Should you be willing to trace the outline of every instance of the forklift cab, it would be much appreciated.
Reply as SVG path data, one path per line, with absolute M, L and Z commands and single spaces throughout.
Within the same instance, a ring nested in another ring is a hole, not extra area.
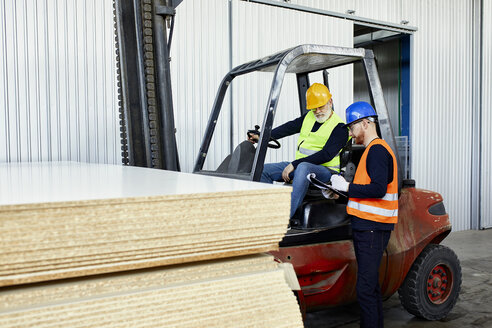
M 306 101 L 305 96 L 309 83 L 309 74 L 322 71 L 324 83 L 328 83 L 327 69 L 360 62 L 365 70 L 370 99 L 378 115 L 380 133 L 396 154 L 396 145 L 375 62 L 373 51 L 360 48 L 349 48 L 307 44 L 295 47 L 236 67 L 226 74 L 222 81 L 215 99 L 203 140 L 194 167 L 193 173 L 255 181 L 260 180 L 268 147 L 275 148 L 275 141 L 270 138 L 271 132 L 283 81 L 288 72 L 296 75 L 301 114 L 306 113 Z M 258 143 L 256 147 L 248 141 L 244 141 L 237 146 L 233 153 L 226 157 L 215 171 L 203 169 L 227 89 L 235 77 L 257 71 L 274 72 Z M 319 191 L 310 190 L 304 200 L 303 204 L 291 221 L 291 228 L 280 246 L 316 242 L 316 238 L 338 240 L 350 238 L 351 231 L 346 211 L 347 199 L 329 200 L 324 198 Z M 364 148 L 358 145 L 353 145 L 349 142 L 341 153 L 341 172 L 350 182 Z M 401 172 L 399 164 L 399 190 L 401 187 Z

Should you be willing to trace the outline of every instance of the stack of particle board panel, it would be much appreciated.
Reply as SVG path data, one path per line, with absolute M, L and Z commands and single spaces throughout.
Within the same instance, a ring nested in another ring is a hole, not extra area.
M 207 261 L 128 273 L 122 273 L 82 279 L 71 279 L 62 283 L 46 283 L 9 290 L 0 294 L 0 327 L 85 327 L 89 326 L 108 327 L 289 327 L 298 327 L 302 324 L 295 297 L 285 282 L 283 271 L 278 269 L 270 256 L 251 255 L 239 258 Z
M 58 326 L 159 327 L 229 327 L 233 326 L 294 327 L 303 326 L 294 295 L 286 284 L 283 274 L 270 256 L 256 254 L 275 249 L 286 230 L 290 200 L 290 188 L 205 176 L 129 167 L 62 162 L 45 163 L 0 164 L 0 311 L 0 327 Z

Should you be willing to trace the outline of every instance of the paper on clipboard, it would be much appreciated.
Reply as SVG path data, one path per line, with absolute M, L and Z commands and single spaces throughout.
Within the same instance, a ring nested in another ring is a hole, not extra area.
M 332 186 L 325 183 L 317 179 L 315 173 L 311 173 L 307 175 L 307 179 L 314 185 L 318 188 L 322 190 L 328 190 L 338 195 L 343 197 L 348 198 L 348 195 L 346 193 L 339 190 L 333 188 Z

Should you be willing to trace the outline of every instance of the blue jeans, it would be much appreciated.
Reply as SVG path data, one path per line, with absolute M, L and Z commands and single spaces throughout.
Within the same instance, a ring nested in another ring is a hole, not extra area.
M 292 218 L 296 211 L 301 205 L 310 183 L 306 176 L 311 173 L 315 173 L 318 179 L 324 182 L 330 181 L 332 173 L 329 169 L 321 165 L 312 164 L 305 162 L 301 162 L 294 171 L 290 173 L 293 188 L 291 196 L 291 204 L 290 217 Z M 291 162 L 281 162 L 277 163 L 271 163 L 265 164 L 260 181 L 267 183 L 271 183 L 274 181 L 283 181 L 282 177 L 282 173 L 285 168 Z
M 384 324 L 383 315 L 382 297 L 379 282 L 379 268 L 383 253 L 387 246 L 391 233 L 389 230 L 380 230 L 366 231 L 352 230 L 354 248 L 358 269 L 356 287 L 358 303 L 361 311 L 360 316 L 360 327 L 365 328 L 382 328 Z

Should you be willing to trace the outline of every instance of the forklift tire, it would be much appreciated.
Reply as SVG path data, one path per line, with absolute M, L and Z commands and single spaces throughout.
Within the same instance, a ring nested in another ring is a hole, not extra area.
M 429 320 L 439 320 L 445 318 L 454 306 L 458 298 L 461 286 L 462 278 L 460 263 L 455 253 L 449 248 L 441 245 L 433 244 L 429 244 L 422 252 L 415 261 L 398 291 L 401 304 L 408 312 L 418 317 Z

